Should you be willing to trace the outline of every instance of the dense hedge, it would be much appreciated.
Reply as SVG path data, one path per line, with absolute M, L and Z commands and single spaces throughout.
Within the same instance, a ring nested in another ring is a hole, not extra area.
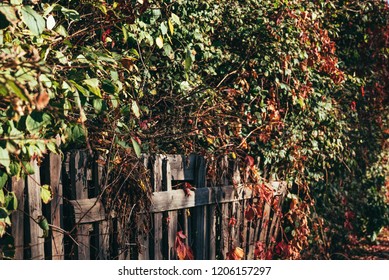
M 384 195 L 388 172 L 387 138 L 388 134 L 388 7 L 385 1 L 305 1 L 301 0 L 193 1 L 180 0 L 132 1 L 33 1 L 11 0 L 0 3 L 0 165 L 0 236 L 5 236 L 10 214 L 14 209 L 12 192 L 8 192 L 5 186 L 8 177 L 30 173 L 29 159 L 42 157 L 48 150 L 54 152 L 75 147 L 85 147 L 106 153 L 111 164 L 107 176 L 112 180 L 117 179 L 124 168 L 130 176 L 118 179 L 126 182 L 132 194 L 120 189 L 121 204 L 109 196 L 117 198 L 115 184 L 110 184 L 107 189 L 107 205 L 125 210 L 140 197 L 148 197 L 147 177 L 142 170 L 133 168 L 141 152 L 200 153 L 215 159 L 225 155 L 243 160 L 257 157 L 261 180 L 282 179 L 291 182 L 290 194 L 285 205 L 282 240 L 275 245 L 272 258 L 331 258 L 364 235 L 373 239 L 381 227 L 389 224 L 388 205 Z

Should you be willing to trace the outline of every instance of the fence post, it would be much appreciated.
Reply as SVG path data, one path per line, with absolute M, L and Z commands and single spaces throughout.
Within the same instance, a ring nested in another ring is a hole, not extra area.
M 152 256 L 154 260 L 163 260 L 162 249 L 163 229 L 162 231 L 163 223 L 163 213 L 154 213 L 153 216 L 153 241 L 152 239 L 153 245 Z M 152 174 L 151 178 L 152 178 L 153 191 L 156 192 L 162 191 L 162 155 L 156 155 L 152 170 Z
M 51 212 L 51 221 L 52 225 L 59 228 L 63 229 L 63 188 L 61 178 L 62 167 L 62 163 L 61 156 L 57 154 L 51 153 L 49 157 L 50 186 L 52 191 Z M 64 237 L 62 232 L 56 231 L 54 228 L 52 231 L 52 260 L 64 260 Z
M 195 237 L 194 241 L 195 247 L 195 259 L 200 260 L 204 260 L 208 258 L 208 254 L 207 248 L 209 248 L 208 240 L 207 213 L 207 206 L 197 206 L 195 212 L 196 217 L 195 220 Z M 197 156 L 195 160 L 196 160 L 195 171 L 195 183 L 197 188 L 206 188 L 206 171 L 205 160 L 202 156 Z
M 75 193 L 75 200 L 88 199 L 88 188 L 86 175 L 87 161 L 87 157 L 86 152 L 77 150 L 71 153 L 70 166 L 71 183 Z M 92 228 L 92 224 L 80 224 L 80 223 L 76 225 L 77 231 L 78 253 L 78 260 L 90 260 L 90 237 L 89 235 Z
M 35 159 L 31 164 L 35 174 L 28 175 L 27 180 L 28 194 L 29 214 L 31 218 L 30 221 L 30 233 L 31 259 L 44 259 L 44 246 L 43 231 L 40 227 L 37 221 L 38 217 L 42 215 L 42 207 L 40 193 L 40 175 L 39 168 Z
M 13 213 L 11 217 L 12 227 L 12 236 L 14 237 L 15 253 L 14 259 L 19 260 L 23 260 L 24 256 L 24 219 L 28 217 L 24 215 L 24 205 L 25 201 L 24 197 L 25 183 L 25 179 L 20 179 L 16 180 L 14 176 L 12 179 L 12 190 L 15 194 L 18 202 L 18 210 Z

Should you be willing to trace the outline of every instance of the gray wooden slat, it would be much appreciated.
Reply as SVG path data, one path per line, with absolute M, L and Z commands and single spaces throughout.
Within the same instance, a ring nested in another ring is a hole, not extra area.
M 140 220 L 138 224 L 139 224 L 139 228 L 137 234 L 137 240 L 139 245 L 138 252 L 138 260 L 150 260 L 150 248 L 149 231 L 148 221 L 146 215 L 147 214 L 142 214 L 139 218 Z M 148 155 L 142 155 L 142 160 L 145 167 L 147 168 L 149 167 L 149 163 L 152 161 L 152 157 Z M 154 186 L 154 178 L 151 178 L 152 183 Z
M 101 211 L 105 218 L 98 223 L 98 259 L 103 260 L 108 259 L 109 251 L 109 223 L 103 205 L 101 205 Z M 93 180 L 95 185 L 96 191 L 96 195 L 102 194 L 103 188 L 103 174 L 104 166 L 100 163 L 106 159 L 99 153 L 97 161 L 93 162 L 94 173 Z
M 266 241 L 269 224 L 269 219 L 271 208 L 269 203 L 267 202 L 265 202 L 262 221 L 261 226 L 261 231 L 260 235 L 259 240 L 260 241 L 265 243 Z
M 224 186 L 226 187 L 204 188 L 197 188 L 196 190 L 192 191 L 190 196 L 186 196 L 183 190 L 174 190 L 167 192 L 154 192 L 152 197 L 152 201 L 151 212 L 154 213 L 166 211 L 171 210 L 175 210 L 200 206 L 212 204 L 216 202 L 220 203 L 224 203 L 237 201 L 249 198 L 251 194 L 251 189 L 246 189 L 244 198 L 239 198 L 235 197 L 236 191 L 235 186 Z M 219 198 L 215 202 L 215 197 Z
M 197 197 L 194 197 L 196 206 L 195 213 L 195 237 L 194 241 L 195 251 L 195 260 L 203 260 L 208 259 L 208 250 L 205 248 L 209 248 L 208 239 L 207 215 L 207 207 L 203 205 L 199 206 L 197 202 Z M 206 187 L 206 173 L 205 160 L 203 157 L 197 156 L 196 160 L 195 170 L 196 168 L 195 177 L 195 184 L 198 190 L 204 189 L 208 189 Z
M 18 202 L 18 207 L 17 211 L 13 212 L 11 216 L 12 227 L 12 235 L 14 238 L 15 254 L 14 259 L 18 260 L 22 260 L 24 257 L 24 217 L 25 219 L 24 212 L 24 197 L 25 181 L 22 179 L 17 180 L 14 176 L 12 179 L 12 191 L 14 192 Z
M 155 260 L 162 260 L 163 258 L 162 250 L 163 230 L 163 213 L 154 213 L 153 216 L 153 256 Z M 161 155 L 157 155 L 153 164 L 152 182 L 153 186 L 153 192 L 162 192 L 162 161 L 163 159 Z
M 75 216 L 75 220 L 77 224 L 84 224 L 88 223 L 104 221 L 106 219 L 104 207 L 100 200 L 97 198 L 92 198 L 90 199 L 85 199 L 71 200 L 69 201 L 73 207 Z
M 51 190 L 52 190 L 51 213 L 51 224 L 58 228 L 63 228 L 63 219 L 62 215 L 63 207 L 63 188 L 61 180 L 62 162 L 61 156 L 57 154 L 51 153 L 49 156 L 50 183 Z M 64 259 L 64 237 L 63 233 L 59 231 L 54 229 L 52 232 L 52 260 L 60 260 Z
M 216 204 L 211 204 L 213 205 L 209 205 L 208 209 L 209 213 L 209 242 L 208 240 L 209 248 L 209 256 L 208 256 L 210 260 L 215 260 L 217 252 L 216 251 L 217 241 L 216 243 L 217 236 L 216 227 L 217 219 L 216 214 L 217 216 L 217 208 Z
M 75 207 L 76 204 L 78 206 L 88 201 L 88 189 L 86 173 L 87 161 L 87 153 L 84 151 L 76 151 L 71 153 L 70 166 L 71 179 L 72 185 L 74 189 L 73 191 L 77 202 L 74 205 L 72 202 L 74 209 L 84 209 L 81 207 Z M 79 243 L 78 250 L 78 258 L 81 260 L 86 260 L 90 259 L 90 232 L 92 229 L 92 225 L 88 224 L 83 224 L 79 223 L 83 218 L 79 216 L 78 219 L 76 217 L 77 233 L 77 242 Z M 85 203 L 89 206 L 91 204 Z
M 37 223 L 38 217 L 42 215 L 42 204 L 40 194 L 40 179 L 39 168 L 36 161 L 32 161 L 31 164 L 34 171 L 34 174 L 29 175 L 27 178 L 28 198 L 29 210 L 29 214 L 31 218 L 35 220 L 35 221 L 30 220 L 30 236 L 31 258 L 34 259 L 44 259 L 44 246 L 43 231 Z
M 166 214 L 168 215 L 167 228 L 167 245 L 166 243 L 167 249 L 167 259 L 171 260 L 176 258 L 175 242 L 177 231 L 178 214 L 177 211 L 170 211 Z M 163 180 L 163 191 L 172 191 L 172 184 L 171 179 L 172 181 L 171 161 L 170 163 L 171 158 L 168 157 L 163 160 L 162 170 Z
M 172 180 L 187 180 L 185 181 L 195 180 L 195 168 L 196 160 L 197 156 L 195 155 L 186 156 L 182 155 L 166 155 L 166 159 L 169 161 L 171 170 L 171 174 Z

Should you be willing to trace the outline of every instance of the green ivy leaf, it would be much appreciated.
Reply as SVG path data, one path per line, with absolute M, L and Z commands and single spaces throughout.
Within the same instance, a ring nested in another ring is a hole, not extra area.
M 8 150 L 4 149 L 5 148 L 0 147 L 0 164 L 7 168 L 9 167 L 10 163 L 10 156 Z
M 134 100 L 133 99 L 131 108 L 133 112 L 137 119 L 138 118 L 140 117 L 140 113 L 138 105 L 136 101 Z
M 52 193 L 49 185 L 42 185 L 40 189 L 40 195 L 42 200 L 45 204 L 49 203 L 52 199 Z
M 4 187 L 8 179 L 8 175 L 2 170 L 0 168 L 0 190 Z
M 18 202 L 16 196 L 14 192 L 9 192 L 5 198 L 5 206 L 8 211 L 13 211 L 17 210 L 18 206 Z
M 15 7 L 10 6 L 6 4 L 0 4 L 0 13 L 2 13 L 5 17 L 8 22 L 14 25 L 19 21 L 17 16 L 16 13 Z
M 137 141 L 133 138 L 131 138 L 132 144 L 135 152 L 138 158 L 140 158 L 141 154 L 141 150 L 140 146 Z
M 0 189 L 0 205 L 3 205 L 5 203 L 5 199 L 4 190 L 2 189 Z
M 84 82 L 87 86 L 90 91 L 94 94 L 100 98 L 102 98 L 101 92 L 99 86 L 99 80 L 95 78 L 91 78 L 93 79 L 88 79 L 84 80 Z
M 47 220 L 44 216 L 39 216 L 38 219 L 38 223 L 39 227 L 43 230 L 43 236 L 41 236 L 45 238 L 48 237 L 49 229 L 49 224 Z
M 27 26 L 34 35 L 41 35 L 45 27 L 45 23 L 46 23 L 43 17 L 31 8 L 31 6 L 24 6 L 21 8 L 22 20 Z
M 156 38 L 156 44 L 160 49 L 163 48 L 163 40 L 162 36 L 160 36 Z

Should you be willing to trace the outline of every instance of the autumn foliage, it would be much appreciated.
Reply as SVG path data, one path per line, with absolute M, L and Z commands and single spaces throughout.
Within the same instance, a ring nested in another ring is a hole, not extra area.
M 388 204 L 385 194 L 388 178 L 388 57 L 389 23 L 388 6 L 385 0 L 351 1 L 260 0 L 238 1 L 167 1 L 163 0 L 133 1 L 2 1 L 0 5 L 0 183 L 0 236 L 7 236 L 12 212 L 12 193 L 5 186 L 10 177 L 20 177 L 31 173 L 30 159 L 40 160 L 49 152 L 60 153 L 74 147 L 100 151 L 106 158 L 107 175 L 104 196 L 106 207 L 122 216 L 119 220 L 127 221 L 126 217 L 133 216 L 132 224 L 139 224 L 138 216 L 129 214 L 148 210 L 151 193 L 148 174 L 138 160 L 142 153 L 198 153 L 206 156 L 208 169 L 207 180 L 210 187 L 221 181 L 217 166 L 222 158 L 227 157 L 238 162 L 243 183 L 262 199 L 249 205 L 244 211 L 246 221 L 263 216 L 261 204 L 271 201 L 272 191 L 268 186 L 269 181 L 284 180 L 290 185 L 287 198 L 281 206 L 275 198 L 271 205 L 282 218 L 281 234 L 269 247 L 259 242 L 254 245 L 256 259 L 335 258 L 346 252 L 349 244 L 366 237 L 373 240 L 382 227 L 389 224 Z M 178 259 L 193 259 L 193 254 L 185 241 L 185 233 L 178 232 L 175 246 Z M 230 248 L 227 258 L 241 259 L 240 247 Z M 188 183 L 176 186 L 189 196 L 195 187 Z M 229 216 L 228 224 L 234 227 L 234 218 Z

